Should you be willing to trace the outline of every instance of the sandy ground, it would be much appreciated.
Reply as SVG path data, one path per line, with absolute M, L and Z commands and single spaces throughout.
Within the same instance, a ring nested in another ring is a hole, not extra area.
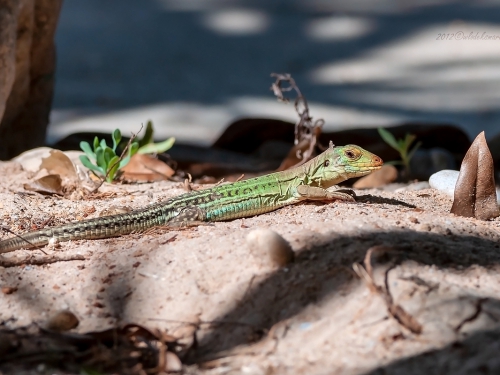
M 132 322 L 168 330 L 171 334 L 189 340 L 194 329 L 190 322 L 201 323 L 197 332 L 198 348 L 186 361 L 193 363 L 184 370 L 190 373 L 224 374 L 229 373 L 262 374 L 336 374 L 437 373 L 441 374 L 476 373 L 480 367 L 489 374 L 499 370 L 498 351 L 500 344 L 500 277 L 498 273 L 500 258 L 500 219 L 487 222 L 448 214 L 452 201 L 438 192 L 428 190 L 387 192 L 377 190 L 358 191 L 358 203 L 302 204 L 259 216 L 186 229 L 160 231 L 150 234 L 138 234 L 112 239 L 63 243 L 56 249 L 44 248 L 48 255 L 82 255 L 84 260 L 58 262 L 40 266 L 29 265 L 0 268 L 0 287 L 18 288 L 13 294 L 0 294 L 0 320 L 9 328 L 36 322 L 42 324 L 59 309 L 70 309 L 81 319 L 77 331 L 101 330 L 121 323 Z M 104 186 L 101 190 L 116 193 L 107 198 L 77 201 L 26 194 L 21 185 L 31 177 L 13 162 L 0 163 L 0 174 L 10 178 L 0 180 L 0 223 L 19 233 L 51 220 L 49 226 L 97 216 L 103 210 L 112 206 L 140 207 L 183 193 L 182 185 L 170 182 L 139 185 Z M 373 245 L 386 245 L 394 248 L 375 264 L 375 280 L 380 286 L 388 269 L 388 285 L 395 302 L 409 312 L 424 327 L 421 334 L 413 334 L 390 316 L 381 297 L 371 291 L 353 272 L 352 263 L 362 262 L 367 250 Z M 284 268 L 276 268 L 250 252 L 246 237 L 255 228 L 271 228 L 289 241 L 296 255 L 295 262 Z M 34 253 L 43 258 L 42 252 L 21 250 L 0 256 L 2 261 L 23 259 Z M 3 232 L 1 239 L 11 236 Z

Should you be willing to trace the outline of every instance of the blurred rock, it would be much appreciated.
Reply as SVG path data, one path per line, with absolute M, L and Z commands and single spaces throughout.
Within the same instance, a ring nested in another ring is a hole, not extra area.
M 420 149 L 416 151 L 410 162 L 411 174 L 410 179 L 426 180 L 433 174 L 439 171 L 447 169 L 455 169 L 457 166 L 453 154 L 447 150 L 442 148 L 431 148 L 433 149 L 426 150 Z
M 50 317 L 46 323 L 45 328 L 52 331 L 63 332 L 71 330 L 79 325 L 79 320 L 74 313 L 68 310 L 60 310 Z
M 8 159 L 25 150 L 44 144 L 53 94 L 55 61 L 54 35 L 62 0 L 28 0 L 24 1 L 4 0 L 0 2 L 0 64 L 2 71 L 0 78 L 0 159 Z

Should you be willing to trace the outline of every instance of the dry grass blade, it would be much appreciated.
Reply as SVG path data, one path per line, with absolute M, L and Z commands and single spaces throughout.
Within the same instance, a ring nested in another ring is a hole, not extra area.
M 461 216 L 470 217 L 474 217 L 481 220 L 486 220 L 500 216 L 500 209 L 497 203 L 494 175 L 494 168 L 492 155 L 487 145 L 484 132 L 481 132 L 476 138 L 467 152 L 462 163 L 459 176 L 455 188 L 453 205 L 451 209 L 451 213 Z

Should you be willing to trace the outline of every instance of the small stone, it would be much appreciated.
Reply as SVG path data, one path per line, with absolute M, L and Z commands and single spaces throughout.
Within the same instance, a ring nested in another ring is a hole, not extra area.
M 265 263 L 270 263 L 275 266 L 283 267 L 293 261 L 294 257 L 294 253 L 289 243 L 285 239 L 275 232 L 269 229 L 255 229 L 247 235 L 247 242 L 252 253 L 262 261 Z
M 422 223 L 416 226 L 416 230 L 420 231 L 424 231 L 427 232 L 432 230 L 430 229 L 432 229 L 430 225 L 426 223 Z
M 181 372 L 182 370 L 182 363 L 176 354 L 172 352 L 168 351 L 165 355 L 165 360 L 166 364 L 165 369 L 167 373 L 177 372 Z
M 46 329 L 59 332 L 62 332 L 70 330 L 78 326 L 79 320 L 71 311 L 67 310 L 60 310 L 47 321 L 46 326 L 45 324 Z

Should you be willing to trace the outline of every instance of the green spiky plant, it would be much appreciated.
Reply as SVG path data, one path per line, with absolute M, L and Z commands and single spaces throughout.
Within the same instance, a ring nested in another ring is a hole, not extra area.
M 109 147 L 106 143 L 105 139 L 99 140 L 97 136 L 94 139 L 93 150 L 88 142 L 84 141 L 80 142 L 80 147 L 85 153 L 85 155 L 81 155 L 80 159 L 83 165 L 94 172 L 95 174 L 105 178 L 107 182 L 112 182 L 119 176 L 119 170 L 128 164 L 131 158 L 135 153 L 144 154 L 155 154 L 164 152 L 171 148 L 176 140 L 172 137 L 160 143 L 153 143 L 153 137 L 154 129 L 151 121 L 148 121 L 144 136 L 139 141 L 130 143 L 123 156 L 120 156 L 116 153 L 122 138 L 120 129 L 115 129 L 112 134 L 113 146 Z M 127 143 L 124 144 L 123 149 L 127 148 Z
M 152 121 L 148 121 L 146 127 L 145 133 L 143 137 L 138 141 L 139 147 L 137 153 L 142 154 L 157 154 L 165 152 L 170 149 L 173 145 L 175 141 L 174 137 L 169 138 L 163 142 L 155 143 L 153 141 L 153 137 L 154 131 Z
M 410 162 L 413 156 L 422 143 L 417 142 L 410 151 L 410 147 L 415 140 L 416 140 L 416 136 L 412 134 L 406 134 L 404 139 L 397 139 L 390 132 L 383 128 L 378 128 L 378 131 L 383 140 L 394 149 L 399 152 L 402 161 L 393 161 L 388 164 L 398 165 L 402 165 L 404 167 L 406 176 L 409 176 L 411 171 L 410 168 Z
M 126 155 L 120 160 L 120 156 L 116 152 L 118 145 L 121 140 L 121 132 L 119 129 L 115 129 L 112 135 L 113 147 L 108 146 L 105 139 L 99 140 L 97 136 L 94 138 L 93 149 L 91 147 L 89 143 L 85 141 L 80 142 L 80 147 L 84 152 L 86 154 L 79 157 L 83 165 L 94 172 L 95 174 L 105 178 L 107 182 L 112 182 L 117 176 L 117 171 L 128 164 L 132 156 L 138 151 L 139 147 L 138 142 L 132 142 L 126 151 Z

